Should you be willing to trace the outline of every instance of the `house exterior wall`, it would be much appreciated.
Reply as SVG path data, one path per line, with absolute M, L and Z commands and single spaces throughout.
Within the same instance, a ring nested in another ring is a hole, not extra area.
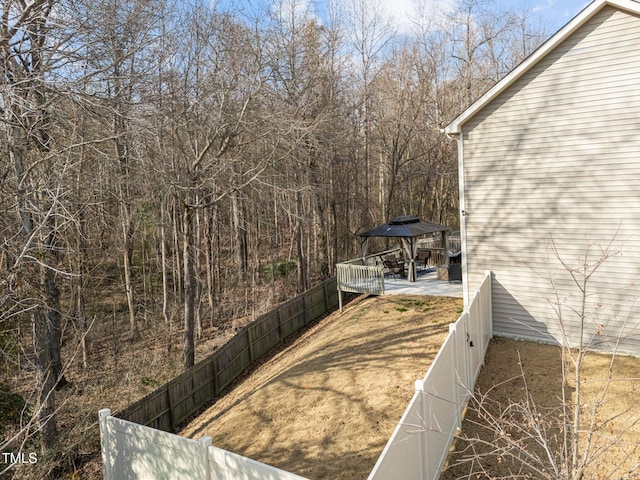
M 590 264 L 602 258 L 602 249 L 615 254 L 600 266 L 587 285 L 585 339 L 602 350 L 612 350 L 620 338 L 619 351 L 640 354 L 640 141 L 640 17 L 607 5 L 462 126 L 461 163 L 464 214 L 467 299 L 478 288 L 486 270 L 493 270 L 494 334 L 547 341 L 562 341 L 565 334 L 574 345 L 579 341 L 579 317 L 570 310 L 581 310 L 581 290 L 561 261 L 578 268 L 587 253 Z M 580 271 L 573 274 L 580 281 Z

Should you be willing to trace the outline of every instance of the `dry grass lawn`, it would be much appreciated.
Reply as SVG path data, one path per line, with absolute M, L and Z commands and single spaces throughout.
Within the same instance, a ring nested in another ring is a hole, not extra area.
M 212 436 L 214 445 L 314 480 L 331 479 L 366 479 L 413 394 L 414 381 L 424 376 L 448 332 L 447 324 L 456 320 L 462 311 L 462 299 L 441 297 L 416 297 L 384 296 L 369 298 L 348 306 L 343 313 L 328 317 L 292 345 L 261 366 L 233 390 L 187 426 L 180 434 L 190 437 Z
M 640 359 L 623 356 L 616 356 L 611 373 L 612 381 L 608 381 L 612 356 L 593 353 L 586 355 L 582 378 L 583 392 L 581 404 L 584 409 L 582 425 L 584 432 L 592 431 L 592 461 L 585 473 L 584 480 L 627 479 L 640 479 Z M 475 388 L 492 400 L 484 404 L 496 412 L 495 401 L 504 407 L 510 402 L 523 400 L 527 391 L 541 413 L 555 422 L 560 420 L 557 408 L 561 405 L 562 387 L 561 348 L 553 346 L 494 337 L 489 347 L 484 365 Z M 465 479 L 512 478 L 521 468 L 521 463 L 513 461 L 506 456 L 488 455 L 480 461 L 468 442 L 457 440 L 448 461 L 451 466 L 442 473 L 441 480 Z M 486 421 L 478 417 L 476 408 L 470 407 L 462 427 L 462 436 L 481 439 L 493 446 L 500 443 L 496 430 L 486 428 Z M 529 477 L 516 478 L 561 478 L 548 471 L 545 477 L 536 472 Z M 569 398 L 573 398 L 574 386 L 570 381 L 566 393 Z M 477 445 L 477 451 L 486 453 L 490 450 Z M 581 449 L 583 454 L 586 437 L 583 433 Z M 552 438 L 554 431 L 550 428 L 548 438 Z M 530 452 L 536 450 L 529 443 Z

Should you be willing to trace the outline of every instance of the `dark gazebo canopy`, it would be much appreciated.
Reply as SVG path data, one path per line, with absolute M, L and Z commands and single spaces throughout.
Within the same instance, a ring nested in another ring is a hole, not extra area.
M 400 216 L 383 225 L 377 227 L 369 231 L 359 234 L 363 241 L 362 255 L 366 257 L 367 243 L 368 238 L 373 237 L 394 237 L 401 238 L 406 242 L 410 255 L 409 281 L 415 281 L 416 277 L 415 261 L 417 243 L 414 241 L 415 237 L 438 232 L 442 232 L 442 242 L 443 246 L 447 246 L 446 233 L 450 228 L 439 224 L 422 221 L 416 216 Z M 445 255 L 445 261 L 448 261 L 448 255 Z
M 449 230 L 449 227 L 434 223 L 422 221 L 417 216 L 402 216 L 394 219 L 388 223 L 377 227 L 369 231 L 359 234 L 362 237 L 397 237 L 410 238 L 427 234 L 439 232 L 445 232 Z

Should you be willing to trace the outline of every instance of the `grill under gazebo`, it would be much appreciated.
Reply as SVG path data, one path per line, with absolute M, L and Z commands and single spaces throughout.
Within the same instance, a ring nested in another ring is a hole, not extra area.
M 362 255 L 364 258 L 367 254 L 369 237 L 393 237 L 401 239 L 409 260 L 408 281 L 416 282 L 416 272 L 415 259 L 417 252 L 417 237 L 440 232 L 442 236 L 442 245 L 447 246 L 447 233 L 449 227 L 434 223 L 422 221 L 416 216 L 400 216 L 385 224 L 363 233 L 359 234 L 362 240 Z M 449 264 L 449 257 L 445 251 L 444 260 L 445 264 Z

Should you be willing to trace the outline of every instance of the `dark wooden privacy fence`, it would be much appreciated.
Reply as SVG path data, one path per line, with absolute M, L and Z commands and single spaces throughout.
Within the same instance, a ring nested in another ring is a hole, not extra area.
M 290 300 L 255 320 L 213 354 L 151 393 L 115 415 L 119 418 L 165 431 L 175 431 L 190 417 L 202 408 L 210 404 L 235 379 L 239 376 L 258 359 L 279 343 L 302 328 L 336 307 L 338 303 L 336 280 L 334 277 Z

